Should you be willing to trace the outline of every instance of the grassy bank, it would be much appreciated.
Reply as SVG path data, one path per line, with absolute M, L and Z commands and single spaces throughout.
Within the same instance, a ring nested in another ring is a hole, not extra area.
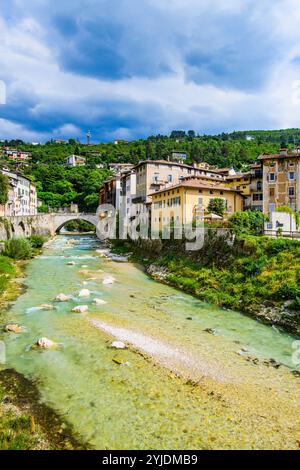
M 72 436 L 72 434 L 66 425 L 62 423 L 58 416 L 44 405 L 39 403 L 40 399 L 38 392 L 35 386 L 14 371 L 5 369 L 0 363 L 0 450 L 31 450 L 54 449 L 79 449 L 83 447 Z M 12 259 L 5 256 L 0 256 L 0 310 L 1 314 L 0 329 L 0 340 L 5 339 L 5 335 L 14 333 L 4 333 L 4 327 L 6 323 L 6 314 L 9 303 L 17 298 L 24 288 L 22 281 L 24 274 L 25 261 Z
M 129 247 L 134 250 L 133 259 L 143 263 L 153 277 L 194 295 L 200 299 L 227 309 L 239 310 L 272 324 L 276 324 L 296 334 L 300 334 L 300 242 L 281 238 L 272 239 L 260 236 L 241 235 L 237 237 L 232 245 L 223 237 L 215 237 L 211 235 L 206 237 L 203 249 L 195 252 L 185 252 L 183 242 L 176 242 L 164 241 L 161 245 L 157 242 L 147 246 L 145 241 Z M 117 247 L 119 251 L 125 249 Z

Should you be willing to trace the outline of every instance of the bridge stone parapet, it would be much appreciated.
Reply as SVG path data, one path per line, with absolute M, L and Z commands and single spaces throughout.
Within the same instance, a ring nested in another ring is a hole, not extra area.
M 0 240 L 6 240 L 13 237 L 27 237 L 35 234 L 53 236 L 68 222 L 75 220 L 83 220 L 92 224 L 96 227 L 98 222 L 96 214 L 90 213 L 65 213 L 56 213 L 42 214 L 24 216 L 0 217 Z

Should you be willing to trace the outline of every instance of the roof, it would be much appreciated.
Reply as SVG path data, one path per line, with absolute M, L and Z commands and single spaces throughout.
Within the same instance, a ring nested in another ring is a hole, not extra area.
M 81 156 L 76 155 L 72 154 L 74 155 L 70 155 L 64 159 L 67 160 L 74 157 L 78 159 L 85 160 L 86 160 L 86 158 Z
M 171 191 L 175 189 L 184 188 L 201 189 L 218 190 L 230 192 L 234 192 L 240 194 L 241 194 L 241 191 L 233 188 L 230 188 L 222 184 L 207 184 L 194 180 L 189 180 L 179 183 L 179 184 L 167 187 L 150 194 L 149 196 L 157 195 L 158 194 Z
M 300 158 L 300 153 L 289 153 L 285 154 L 263 154 L 258 157 L 259 160 L 274 159 L 291 158 Z
M 228 180 L 229 179 L 242 179 L 242 178 L 251 176 L 253 174 L 250 172 L 247 172 L 243 173 L 238 173 L 234 175 L 229 175 L 225 178 Z
M 189 165 L 183 163 L 171 161 L 163 160 L 145 160 L 140 162 L 134 167 L 137 168 L 145 164 L 160 164 L 170 166 L 177 166 L 193 170 L 200 171 L 211 171 L 209 172 L 214 173 L 218 174 L 219 173 L 215 170 L 207 170 L 204 168 L 200 168 Z

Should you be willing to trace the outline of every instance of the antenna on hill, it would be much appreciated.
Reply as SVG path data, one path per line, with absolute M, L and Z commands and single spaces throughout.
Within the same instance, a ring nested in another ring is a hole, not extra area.
M 92 134 L 91 136 L 91 132 L 90 129 L 87 133 L 86 137 L 87 139 L 87 145 L 90 145 L 91 144 L 91 140 Z

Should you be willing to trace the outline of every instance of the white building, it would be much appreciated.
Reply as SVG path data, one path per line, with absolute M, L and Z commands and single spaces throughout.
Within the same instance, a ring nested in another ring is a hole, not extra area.
M 18 216 L 37 215 L 37 195 L 36 188 L 31 181 L 27 178 L 19 174 L 6 170 L 2 170 L 2 173 L 8 177 L 10 185 L 10 188 L 8 194 L 8 201 L 2 211 L 4 216 Z
M 298 234 L 300 238 L 300 228 L 297 224 L 297 220 L 295 214 L 293 213 L 277 212 L 275 211 L 270 213 L 269 217 L 269 221 L 265 222 L 265 235 L 275 236 L 281 234 L 284 236 L 289 236 Z
M 79 166 L 84 166 L 86 163 L 86 159 L 83 157 L 75 155 L 71 155 L 64 160 L 65 164 L 65 165 L 74 167 Z
M 136 195 L 136 175 L 135 171 L 129 171 L 121 176 L 121 192 L 120 205 L 119 209 L 122 216 L 124 220 L 129 224 L 130 220 L 136 216 L 136 207 L 132 202 Z

